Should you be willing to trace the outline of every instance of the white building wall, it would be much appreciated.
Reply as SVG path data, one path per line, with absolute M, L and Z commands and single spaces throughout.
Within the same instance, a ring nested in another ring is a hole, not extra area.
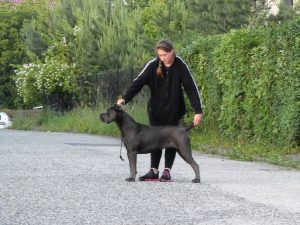
M 278 5 L 282 2 L 287 1 L 285 0 L 267 0 L 267 3 L 270 8 L 270 13 L 274 15 L 277 15 L 279 11 L 279 9 Z M 299 6 L 300 4 L 300 0 L 293 0 L 293 7 Z
M 277 15 L 279 11 L 279 9 L 278 4 L 279 4 L 281 0 L 272 0 L 268 2 L 267 3 L 270 8 L 270 13 L 274 15 Z

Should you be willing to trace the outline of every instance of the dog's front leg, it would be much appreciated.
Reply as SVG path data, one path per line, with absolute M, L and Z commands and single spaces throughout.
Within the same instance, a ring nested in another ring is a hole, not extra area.
M 136 173 L 136 165 L 137 157 L 137 153 L 133 151 L 129 151 L 128 149 L 127 154 L 129 162 L 130 170 L 130 177 L 125 179 L 127 181 L 135 181 Z

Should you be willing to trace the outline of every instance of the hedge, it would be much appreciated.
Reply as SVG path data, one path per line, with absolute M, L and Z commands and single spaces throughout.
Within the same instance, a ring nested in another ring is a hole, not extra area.
M 261 28 L 233 30 L 226 35 L 203 38 L 199 37 L 184 49 L 183 54 L 191 66 L 200 88 L 204 107 L 204 131 L 216 131 L 232 138 L 244 139 L 253 142 L 269 143 L 279 146 L 295 146 L 300 144 L 300 18 L 291 22 L 267 28 Z

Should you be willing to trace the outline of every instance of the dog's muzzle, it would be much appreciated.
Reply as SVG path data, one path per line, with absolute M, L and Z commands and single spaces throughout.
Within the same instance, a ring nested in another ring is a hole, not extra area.
M 111 122 L 111 121 L 109 117 L 106 113 L 101 113 L 100 116 L 100 120 L 105 123 L 108 124 Z

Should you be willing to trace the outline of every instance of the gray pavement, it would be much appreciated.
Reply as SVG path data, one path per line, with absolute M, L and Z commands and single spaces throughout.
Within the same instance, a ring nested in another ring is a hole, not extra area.
M 200 224 L 232 225 L 269 224 L 296 225 L 300 224 L 300 172 L 281 168 L 265 164 L 234 161 L 215 156 L 207 155 L 194 152 L 195 159 L 200 164 L 202 183 L 197 184 L 190 183 L 194 175 L 191 168 L 178 155 L 172 171 L 173 182 L 166 183 L 154 182 L 140 182 L 128 183 L 124 181 L 129 173 L 128 162 L 125 149 L 122 151 L 125 162 L 119 160 L 120 140 L 114 138 L 81 134 L 22 131 L 10 130 L 0 130 L 0 225 L 25 224 L 73 224 L 117 225 L 122 224 L 189 225 Z M 148 171 L 149 155 L 138 155 L 138 177 Z

